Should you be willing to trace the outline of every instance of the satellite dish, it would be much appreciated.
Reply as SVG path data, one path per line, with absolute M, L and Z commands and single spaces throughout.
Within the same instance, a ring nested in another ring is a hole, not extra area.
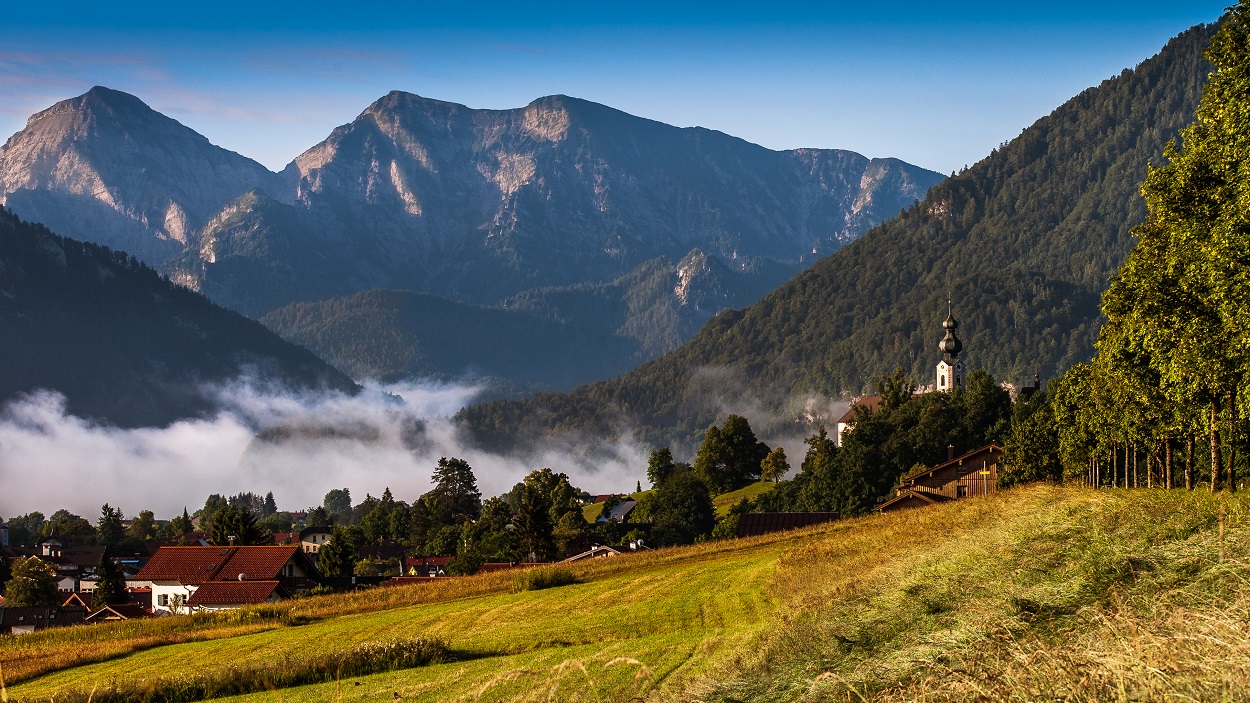
M 246 574 L 242 572 L 240 572 L 237 577 L 237 580 L 241 582 L 246 580 Z

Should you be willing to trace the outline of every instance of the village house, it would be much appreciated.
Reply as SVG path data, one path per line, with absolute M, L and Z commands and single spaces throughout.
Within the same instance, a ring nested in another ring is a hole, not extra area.
M 573 556 L 564 559 L 562 563 L 568 563 L 603 558 L 613 557 L 621 555 L 624 551 L 605 545 L 595 545 L 589 550 Z
M 402 575 L 409 577 L 434 577 L 446 575 L 446 567 L 456 558 L 453 556 L 438 556 L 434 557 L 403 557 L 402 564 Z
M 317 526 L 309 526 L 300 531 L 299 536 L 301 546 L 306 554 L 317 554 L 320 548 L 326 544 L 331 538 L 331 532 L 328 528 Z
M 927 505 L 974 496 L 987 495 L 997 492 L 998 472 L 1004 448 L 996 444 L 989 444 L 958 457 L 953 456 L 953 447 L 948 450 L 949 460 L 932 468 L 921 468 L 903 479 L 895 497 L 879 506 L 878 511 L 885 512 Z
M 609 522 L 626 523 L 629 515 L 637 505 L 638 501 L 631 499 L 627 499 L 618 504 L 611 510 L 607 516 L 598 518 L 597 522 Z
M 85 621 L 88 625 L 102 622 L 106 622 L 147 618 L 153 615 L 143 605 L 136 603 L 126 603 L 124 604 L 111 604 L 103 606 L 86 616 Z
M 316 568 L 298 545 L 281 546 L 162 546 L 138 574 L 138 578 L 152 583 L 152 612 L 157 613 L 227 609 L 276 600 L 304 587 L 310 577 L 316 577 Z
M 55 606 L 7 607 L 0 607 L 0 634 L 27 634 L 51 628 L 84 624 L 86 616 L 86 609 L 80 606 L 71 606 L 67 607 Z

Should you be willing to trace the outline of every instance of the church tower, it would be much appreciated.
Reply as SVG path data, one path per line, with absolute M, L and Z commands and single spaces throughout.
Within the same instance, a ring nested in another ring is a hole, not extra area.
M 955 334 L 958 324 L 951 312 L 948 299 L 948 315 L 941 325 L 946 330 L 945 335 L 939 344 L 939 350 L 943 352 L 943 359 L 938 362 L 936 370 L 936 391 L 951 391 L 955 389 L 964 387 L 965 375 L 964 364 L 957 358 L 962 349 L 962 344 Z

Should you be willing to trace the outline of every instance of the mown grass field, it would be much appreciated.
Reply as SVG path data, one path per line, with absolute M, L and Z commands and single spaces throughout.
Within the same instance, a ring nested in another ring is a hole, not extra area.
M 446 639 L 457 661 L 239 697 L 259 701 L 417 700 L 422 701 L 560 700 L 565 701 L 689 700 L 705 701 L 1242 700 L 1250 697 L 1250 497 L 1155 491 L 1104 491 L 1036 486 L 991 497 L 842 522 L 794 533 L 611 558 L 576 568 L 578 583 L 545 590 L 514 592 L 510 575 L 295 602 L 286 615 L 241 632 L 241 620 L 197 628 L 203 639 L 125 651 L 121 643 L 143 635 L 136 629 L 86 643 L 113 642 L 111 659 L 62 668 L 9 686 L 11 700 L 47 700 L 114 681 L 158 680 L 247 664 L 278 666 L 305 651 L 334 651 L 368 641 L 424 634 Z M 8 673 L 20 646 L 47 659 L 76 647 L 70 638 L 0 640 L 0 660 Z

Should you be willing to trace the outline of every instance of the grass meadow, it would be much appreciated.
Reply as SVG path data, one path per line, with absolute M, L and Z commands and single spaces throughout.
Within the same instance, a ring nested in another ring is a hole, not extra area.
M 791 533 L 632 554 L 573 566 L 539 590 L 523 587 L 508 573 L 302 600 L 221 617 L 177 618 L 0 639 L 0 655 L 10 700 L 85 700 L 123 682 L 157 691 L 161 681 L 289 667 L 299 657 L 331 657 L 377 642 L 433 637 L 450 647 L 446 662 L 237 696 L 250 701 L 440 701 L 1154 701 L 1213 701 L 1250 699 L 1250 497 L 1150 490 L 1106 491 L 1036 486 L 928 508 L 850 520 Z

